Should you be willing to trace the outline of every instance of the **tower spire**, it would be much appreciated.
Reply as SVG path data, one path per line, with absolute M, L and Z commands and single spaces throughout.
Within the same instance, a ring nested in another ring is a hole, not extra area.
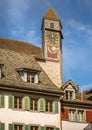
M 44 17 L 45 18 L 46 18 L 52 19 L 59 20 L 58 16 L 57 16 L 52 7 L 49 7 Z

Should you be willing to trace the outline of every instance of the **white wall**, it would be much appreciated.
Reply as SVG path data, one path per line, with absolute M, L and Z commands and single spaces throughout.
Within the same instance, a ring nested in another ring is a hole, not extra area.
M 63 121 L 61 122 L 62 126 L 62 130 L 82 130 L 89 124 L 87 123 L 79 123 L 66 121 Z
M 57 114 L 52 113 L 50 114 L 51 113 L 46 113 L 38 112 L 28 111 L 16 110 L 8 109 L 8 96 L 5 96 L 5 108 L 0 108 L 0 122 L 6 123 L 5 124 L 5 130 L 8 130 L 8 124 L 11 123 L 15 123 L 13 122 L 18 123 L 33 124 L 37 124 L 42 126 L 46 125 L 55 126 L 60 128 L 60 110 L 59 108 L 59 113 Z M 60 108 L 60 103 L 59 106 Z

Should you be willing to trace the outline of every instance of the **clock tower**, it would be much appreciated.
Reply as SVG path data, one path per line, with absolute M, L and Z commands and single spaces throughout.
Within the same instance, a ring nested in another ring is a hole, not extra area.
M 59 87 L 62 85 L 62 37 L 63 39 L 62 33 L 61 31 L 62 27 L 61 23 L 58 17 L 52 8 L 50 7 L 47 11 L 44 17 L 43 17 L 41 29 L 42 31 L 42 44 L 43 56 L 45 60 L 45 66 L 42 62 L 41 65 L 44 70 L 48 75 L 53 82 Z

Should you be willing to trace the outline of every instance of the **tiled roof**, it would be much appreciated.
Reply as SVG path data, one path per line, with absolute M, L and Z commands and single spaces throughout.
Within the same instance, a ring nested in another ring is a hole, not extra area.
M 68 81 L 64 83 L 61 87 L 62 91 L 63 90 L 69 85 L 71 85 L 77 92 L 78 90 L 78 86 L 75 84 L 74 84 L 72 80 L 68 80 Z
M 41 48 L 34 45 L 30 44 L 26 42 L 15 40 L 10 39 L 6 38 L 0 38 L 0 48 L 5 49 L 12 50 L 19 53 L 23 54 L 24 53 L 28 55 L 31 55 L 29 54 L 34 55 L 39 58 L 42 58 L 42 49 Z
M 59 93 L 60 91 L 60 89 L 53 84 L 51 80 L 50 80 L 46 74 L 39 65 L 34 57 L 35 49 L 37 49 L 39 53 L 40 48 L 39 50 L 39 48 L 32 45 L 30 45 L 27 43 L 17 41 L 2 39 L 0 39 L 0 64 L 4 64 L 4 65 L 2 69 L 3 77 L 4 78 L 0 79 L 0 84 L 11 86 L 13 85 L 21 87 L 21 86 L 24 87 L 32 89 L 47 91 L 51 91 Z M 15 70 L 19 68 L 26 68 L 30 69 L 39 70 L 41 71 L 39 75 L 39 81 L 41 81 L 37 84 L 25 83 L 21 78 L 19 74 L 19 73 Z M 25 51 L 26 48 L 26 52 L 24 54 L 23 50 Z M 27 48 L 29 53 L 30 51 L 30 53 L 31 54 L 27 53 Z M 32 52 L 34 48 L 34 53 L 32 53 Z M 21 43 L 22 45 L 23 43 L 23 49 L 22 47 Z
M 80 104 L 83 103 L 91 103 L 92 105 L 92 100 L 91 102 L 92 96 L 92 91 L 91 90 L 86 92 L 79 92 L 79 88 L 78 85 L 74 84 L 72 80 L 69 80 L 61 86 L 61 90 L 64 91 L 66 87 L 68 87 L 70 84 L 72 87 L 73 88 L 76 90 L 75 95 L 75 99 L 74 100 L 70 100 L 70 101 L 65 99 L 64 97 L 64 101 L 69 102 L 67 101 L 77 103 L 79 102 Z
M 60 19 L 58 17 L 52 8 L 50 6 L 46 13 L 44 17 L 47 18 L 58 20 Z

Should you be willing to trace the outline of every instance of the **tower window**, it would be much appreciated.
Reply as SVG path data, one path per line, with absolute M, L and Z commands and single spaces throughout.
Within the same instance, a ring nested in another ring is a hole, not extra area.
M 50 28 L 54 28 L 54 23 L 50 23 Z

